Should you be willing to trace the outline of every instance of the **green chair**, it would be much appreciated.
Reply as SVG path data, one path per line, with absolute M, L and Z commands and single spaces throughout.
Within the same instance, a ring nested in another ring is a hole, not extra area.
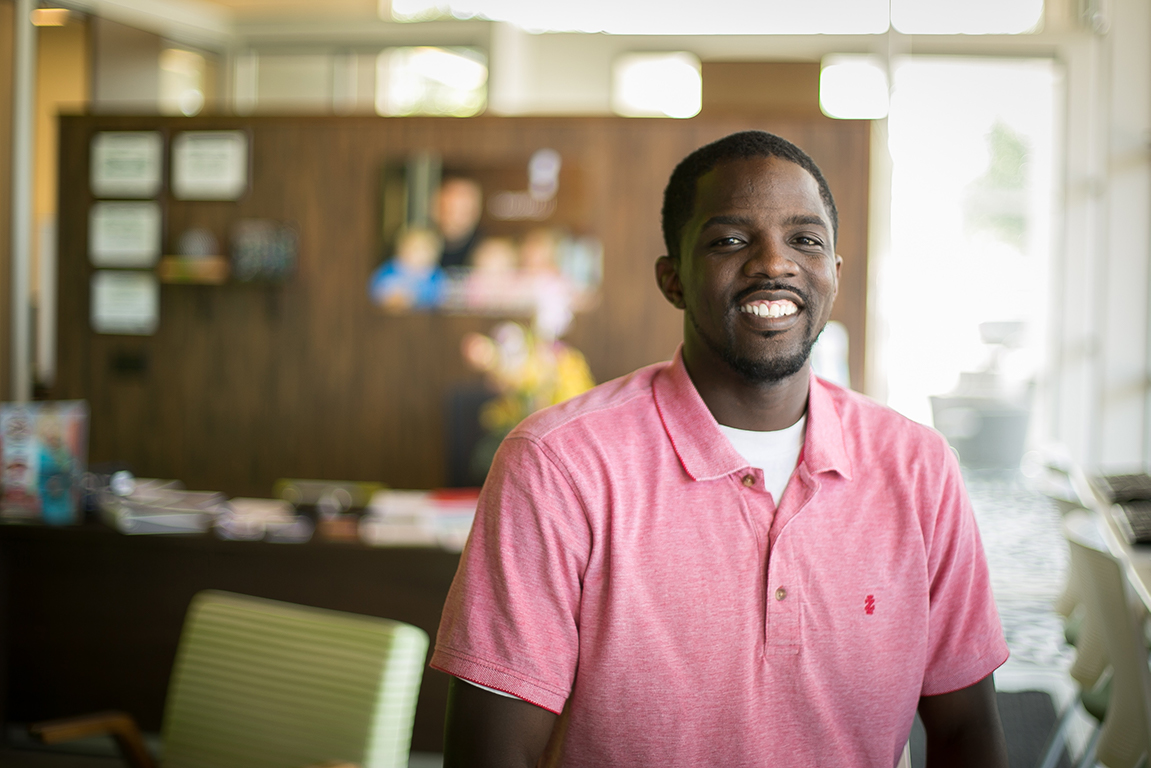
M 1096 750 L 1096 759 L 1109 768 L 1135 768 L 1144 763 L 1151 749 L 1151 673 L 1148 668 L 1148 654 L 1143 629 L 1147 612 L 1140 600 L 1132 594 L 1119 562 L 1109 554 L 1071 540 L 1072 552 L 1080 548 L 1094 588 L 1093 596 L 1099 603 L 1104 636 L 1113 667 L 1112 690 L 1101 728 Z
M 424 630 L 399 622 L 216 591 L 204 591 L 194 597 L 188 611 L 170 683 L 162 728 L 163 768 L 299 768 L 310 765 L 357 765 L 363 768 L 390 768 L 407 765 L 415 707 L 429 640 Z M 103 714 L 34 724 L 30 730 L 47 744 L 99 734 L 113 734 L 133 768 L 153 768 L 132 718 L 120 713 Z
M 1094 516 L 1085 509 L 1069 511 L 1062 519 L 1062 531 L 1069 548 L 1067 585 L 1055 605 L 1056 611 L 1069 618 L 1065 628 L 1065 637 L 1076 653 L 1069 674 L 1079 687 L 1078 696 L 1064 710 L 1049 739 L 1038 766 L 1042 768 L 1055 768 L 1064 752 L 1069 724 L 1073 721 L 1079 706 L 1098 723 L 1104 722 L 1112 691 L 1112 668 L 1104 637 L 1101 607 L 1095 597 L 1090 565 L 1084 550 L 1089 549 L 1100 551 L 1105 546 L 1099 537 Z M 1081 766 L 1092 764 L 1100 730 L 1095 727 L 1082 756 Z

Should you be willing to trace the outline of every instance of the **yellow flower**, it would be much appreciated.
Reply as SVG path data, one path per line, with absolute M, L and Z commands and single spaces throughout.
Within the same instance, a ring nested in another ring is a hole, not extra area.
M 586 391 L 593 387 L 595 383 L 585 358 L 578 350 L 562 344 L 556 356 L 556 378 L 555 389 L 551 400 L 551 404 L 557 404 Z
M 593 387 L 595 383 L 585 359 L 579 351 L 561 343 L 539 343 L 531 332 L 518 325 L 509 323 L 498 327 L 492 338 L 476 334 L 464 339 L 463 354 L 474 367 L 487 372 L 489 380 L 501 394 L 486 404 L 480 412 L 480 424 L 491 433 L 504 434 L 533 412 L 547 406 L 560 403 Z

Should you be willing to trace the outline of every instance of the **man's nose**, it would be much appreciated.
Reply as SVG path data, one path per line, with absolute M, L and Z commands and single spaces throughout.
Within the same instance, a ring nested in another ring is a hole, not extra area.
M 796 274 L 798 267 L 794 255 L 784 242 L 771 238 L 765 238 L 751 248 L 744 268 L 747 275 L 753 277 L 766 277 L 774 279 Z

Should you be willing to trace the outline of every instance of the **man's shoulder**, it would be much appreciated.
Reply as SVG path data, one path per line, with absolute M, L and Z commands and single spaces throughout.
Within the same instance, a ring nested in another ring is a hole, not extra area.
M 652 389 L 653 380 L 671 363 L 662 362 L 643 367 L 631 373 L 601 384 L 560 404 L 543 409 L 529 416 L 514 429 L 509 437 L 524 437 L 536 440 L 543 440 L 561 433 L 584 429 L 598 429 L 601 425 L 655 413 Z

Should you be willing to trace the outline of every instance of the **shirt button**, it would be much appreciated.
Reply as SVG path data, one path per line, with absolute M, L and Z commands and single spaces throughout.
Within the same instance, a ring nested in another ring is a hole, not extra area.
M 746 487 L 752 487 L 756 481 L 754 475 L 749 474 L 742 477 L 742 484 Z
M 780 586 L 775 592 L 775 596 L 778 601 L 784 600 L 787 594 L 786 589 Z

